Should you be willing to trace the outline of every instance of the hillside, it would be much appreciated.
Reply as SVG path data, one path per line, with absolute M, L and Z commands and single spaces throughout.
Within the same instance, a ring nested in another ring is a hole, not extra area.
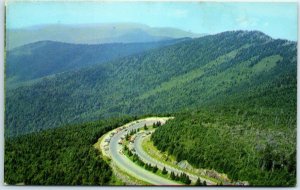
M 248 104 L 252 107 L 265 107 L 286 110 L 295 113 L 294 109 L 287 106 L 296 106 L 296 43 L 284 40 L 275 40 L 260 32 L 235 31 L 222 33 L 203 37 L 152 50 L 136 55 L 131 56 L 104 64 L 94 66 L 76 71 L 62 73 L 52 77 L 46 78 L 34 84 L 7 91 L 6 96 L 6 105 L 5 120 L 6 126 L 5 135 L 10 136 L 56 127 L 66 124 L 126 114 L 137 115 L 148 113 L 162 113 L 178 111 L 182 109 L 220 104 L 225 100 L 229 102 L 246 102 L 242 98 L 250 98 L 254 100 Z M 276 98 L 275 94 L 280 95 L 280 100 L 271 99 Z M 270 99 L 268 93 L 273 93 Z
M 41 78 L 46 76 L 68 71 L 73 70 L 92 65 L 99 64 L 114 60 L 131 55 L 137 54 L 148 50 L 173 44 L 189 39 L 187 38 L 180 39 L 168 40 L 158 42 L 140 43 L 118 43 L 94 45 L 82 45 L 48 41 L 42 41 L 30 44 L 28 44 L 6 52 L 6 79 L 9 87 L 15 86 L 13 84 Z
M 295 112 L 292 114 L 274 109 L 260 108 L 242 107 L 238 104 L 231 106 L 217 107 L 209 109 L 205 108 L 183 112 L 175 114 L 175 119 L 171 121 L 166 125 L 157 129 L 152 136 L 152 140 L 158 149 L 169 154 L 174 155 L 178 162 L 186 160 L 194 166 L 194 167 L 212 169 L 222 173 L 226 173 L 230 179 L 235 180 L 247 181 L 252 186 L 295 186 L 296 182 L 296 121 L 295 106 L 290 108 Z
M 190 37 L 200 37 L 201 35 L 188 32 L 179 29 L 162 27 L 162 28 L 155 27 L 151 27 L 146 25 L 133 23 L 109 23 L 105 24 L 91 24 L 71 25 L 53 24 L 45 25 L 41 25 L 23 28 L 13 29 L 7 29 L 6 32 L 7 39 L 6 42 L 6 48 L 9 50 L 31 43 L 42 41 L 58 41 L 67 43 L 84 44 L 93 44 L 112 43 L 121 42 L 125 43 L 142 42 L 149 42 L 165 40 L 177 38 Z
M 102 156 L 91 145 L 98 141 L 98 137 L 104 134 L 108 131 L 132 120 L 134 118 L 125 117 L 121 118 L 86 123 L 79 125 L 67 126 L 27 135 L 5 140 L 5 156 L 4 165 L 5 175 L 4 179 L 5 183 L 12 185 L 21 183 L 27 185 L 116 185 L 116 178 L 112 173 L 112 171 L 107 162 L 103 160 Z

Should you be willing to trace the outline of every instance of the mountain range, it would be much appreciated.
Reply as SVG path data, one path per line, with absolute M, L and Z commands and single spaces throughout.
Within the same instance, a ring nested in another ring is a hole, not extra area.
M 296 186 L 297 100 L 297 43 L 289 40 L 274 39 L 259 31 L 230 31 L 196 38 L 165 38 L 148 42 L 97 44 L 76 44 L 63 42 L 41 41 L 24 45 L 6 52 L 5 142 L 5 181 L 9 184 L 50 185 L 124 185 L 117 177 L 101 154 L 92 147 L 102 135 L 115 128 L 148 115 L 175 117 L 164 125 L 157 128 L 151 136 L 151 143 L 165 155 L 172 156 L 178 163 L 183 161 L 196 168 L 202 168 L 207 176 L 212 169 L 232 180 L 242 181 L 251 186 Z
M 7 51 L 6 68 L 7 86 L 10 88 L 24 84 L 28 81 L 38 80 L 39 79 L 47 76 L 78 69 L 97 64 L 101 64 L 124 57 L 140 53 L 148 50 L 166 46 L 190 39 L 188 38 L 180 38 L 178 39 L 167 40 L 155 42 L 133 43 L 122 43 L 102 44 L 94 45 L 72 44 L 50 41 L 43 41 L 32 43 Z
M 291 41 L 274 39 L 258 31 L 233 31 L 191 39 L 180 40 L 175 43 L 170 41 L 162 45 L 153 45 L 158 48 L 144 48 L 142 52 L 133 51 L 135 54 L 122 57 L 114 55 L 110 56 L 117 58 L 101 64 L 87 64 L 91 66 L 75 70 L 71 70 L 41 78 L 37 81 L 6 91 L 6 105 L 5 120 L 6 126 L 5 135 L 12 136 L 60 126 L 70 123 L 75 123 L 122 115 L 138 115 L 152 113 L 168 113 L 196 107 L 221 105 L 225 102 L 240 102 L 244 105 L 260 107 L 277 107 L 292 112 L 289 108 L 295 106 L 296 72 L 296 43 Z M 59 57 L 75 57 L 74 63 L 78 65 L 85 64 L 89 61 L 76 59 L 76 51 L 60 51 Z M 39 42 L 39 43 L 21 47 L 25 49 L 30 47 L 43 48 L 48 42 Z M 41 59 L 52 60 L 56 53 L 49 54 L 45 53 Z M 36 55 L 28 53 L 25 58 L 29 60 Z M 276 94 L 284 97 L 275 102 Z M 68 49 L 79 46 L 67 44 Z M 32 67 L 31 71 L 40 70 L 37 64 L 36 68 Z M 62 68 L 69 62 L 62 61 Z M 19 49 L 15 51 L 26 52 L 25 50 Z M 135 48 L 139 49 L 138 44 L 134 44 Z M 7 56 L 13 55 L 13 51 Z M 8 57 L 7 60 L 15 60 Z M 11 65 L 19 65 L 12 62 Z M 86 57 L 92 56 L 93 52 Z M 59 46 L 64 44 L 55 44 Z M 244 101 L 249 99 L 253 101 Z
M 105 24 L 90 24 L 68 25 L 58 24 L 40 25 L 22 28 L 8 28 L 6 31 L 6 48 L 10 50 L 23 45 L 40 41 L 56 41 L 77 44 L 93 44 L 114 43 L 121 42 L 125 43 L 142 42 L 149 42 L 173 39 L 176 38 L 191 37 L 191 38 L 203 36 L 205 34 L 196 34 L 191 32 L 187 32 L 179 29 L 167 27 L 151 27 L 143 24 L 131 23 L 109 23 Z

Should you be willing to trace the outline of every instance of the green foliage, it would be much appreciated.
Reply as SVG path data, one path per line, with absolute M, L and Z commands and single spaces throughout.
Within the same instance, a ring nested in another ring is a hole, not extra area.
M 196 182 L 195 185 L 196 186 L 201 186 L 202 184 L 199 177 L 198 177 Z
M 148 128 L 146 124 L 144 126 L 144 130 L 148 130 Z
M 6 138 L 69 124 L 127 114 L 136 115 L 151 113 L 159 114 L 175 112 L 175 119 L 168 121 L 166 125 L 159 127 L 151 137 L 158 149 L 166 151 L 175 156 L 178 161 L 186 160 L 196 167 L 212 169 L 226 173 L 232 180 L 244 180 L 255 186 L 294 186 L 296 182 L 296 110 L 297 80 L 296 43 L 284 40 L 274 40 L 259 32 L 249 32 L 238 31 L 224 33 L 186 41 L 159 49 L 94 66 L 45 78 L 30 84 L 13 89 L 7 88 L 5 106 L 5 181 L 11 184 L 22 182 L 29 184 L 88 184 L 109 184 L 111 172 L 108 166 L 91 147 L 103 133 L 128 121 L 130 119 L 113 122 L 98 122 L 60 128 L 13 138 Z M 153 172 L 157 171 L 156 167 L 142 162 L 139 157 L 128 151 L 138 164 Z M 176 175 L 171 172 L 170 177 L 190 185 L 190 180 L 186 174 Z M 130 131 L 131 136 L 138 131 Z M 202 185 L 206 185 L 205 180 Z
M 110 130 L 128 122 L 134 118 L 123 118 L 104 121 L 92 122 L 73 126 L 69 126 L 45 131 L 39 133 L 35 133 L 19 137 L 6 139 L 5 146 L 4 181 L 9 184 L 24 183 L 27 185 L 109 185 L 112 176 L 112 172 L 108 164 L 102 158 L 98 151 L 92 147 L 102 135 Z
M 207 184 L 205 180 L 202 182 L 201 181 L 199 177 L 198 177 L 196 181 L 195 186 L 207 186 Z
M 165 167 L 164 167 L 162 171 L 162 174 L 166 175 L 167 173 L 168 175 L 168 172 Z
M 131 130 L 128 134 L 127 132 L 127 137 L 129 140 L 129 137 L 137 133 L 137 129 L 135 129 Z
M 153 123 L 153 128 L 157 128 L 157 127 L 161 126 L 161 122 L 159 121 Z
M 84 67 L 97 64 L 102 64 L 112 60 L 116 60 L 127 56 L 132 55 L 168 45 L 173 44 L 181 40 L 171 40 L 167 41 L 142 43 L 118 43 L 94 45 L 89 45 L 73 44 L 50 41 L 42 41 L 22 46 L 7 52 L 6 61 L 6 72 L 7 80 L 16 83 L 22 82 L 47 76 Z
M 276 99 L 269 99 L 267 94 L 281 89 L 279 96 L 285 96 L 285 93 L 295 93 L 296 77 L 296 43 L 283 40 L 274 40 L 259 32 L 249 32 L 238 31 L 234 32 L 226 32 L 186 41 L 107 63 L 70 72 L 59 74 L 54 77 L 49 77 L 28 86 L 23 86 L 13 90 L 7 90 L 6 94 L 5 131 L 5 136 L 13 136 L 69 124 L 127 114 L 136 115 L 151 113 L 170 113 L 188 108 L 199 107 L 221 103 L 224 99 L 234 101 L 242 94 L 257 101 L 276 106 L 295 102 L 294 99 L 284 101 L 280 98 Z
M 188 176 L 189 175 L 184 174 L 186 173 L 181 173 L 179 177 L 179 181 L 183 182 L 184 183 L 189 185 L 190 183 L 191 185 L 191 181 Z
M 126 133 L 125 137 L 126 141 L 128 141 L 130 137 L 129 133 Z
M 152 168 L 152 172 L 155 173 L 158 171 L 158 167 L 156 166 L 155 166 Z
M 296 123 L 295 108 L 289 106 L 290 112 L 277 109 L 255 108 L 226 105 L 226 107 L 205 108 L 197 110 L 193 110 L 175 115 L 175 119 L 169 121 L 164 126 L 157 129 L 151 138 L 158 149 L 168 152 L 176 157 L 177 161 L 186 160 L 197 168 L 203 168 L 214 169 L 220 172 L 228 174 L 229 178 L 236 180 L 248 181 L 252 186 L 291 186 L 295 185 L 296 175 Z M 246 105 L 250 104 L 244 101 Z

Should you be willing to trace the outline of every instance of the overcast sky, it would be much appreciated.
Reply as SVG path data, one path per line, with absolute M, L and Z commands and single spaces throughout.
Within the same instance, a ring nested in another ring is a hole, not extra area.
M 169 2 L 72 2 L 54 2 L 49 1 L 47 2 L 8 2 L 6 16 L 8 28 L 20 28 L 30 26 L 46 24 L 79 24 L 102 23 L 110 23 L 127 22 L 140 23 L 155 27 L 173 27 L 196 33 L 207 33 L 212 34 L 230 30 L 259 30 L 275 38 L 282 38 L 292 40 L 297 40 L 297 3 L 229 3 Z

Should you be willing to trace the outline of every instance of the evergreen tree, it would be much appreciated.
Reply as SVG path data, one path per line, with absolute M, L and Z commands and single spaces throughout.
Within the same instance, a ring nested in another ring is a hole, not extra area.
M 186 175 L 186 178 L 185 183 L 189 185 L 190 183 L 191 185 L 191 181 L 188 175 Z
M 153 166 L 152 170 L 155 174 L 158 170 L 158 167 L 157 166 Z
M 172 171 L 170 175 L 170 178 L 173 180 L 176 178 L 174 172 Z
M 198 176 L 197 182 L 196 180 L 195 186 L 201 186 L 202 184 L 199 177 Z
M 168 175 L 168 172 L 165 167 L 164 167 L 162 171 L 162 174 L 166 175 L 167 173 Z

